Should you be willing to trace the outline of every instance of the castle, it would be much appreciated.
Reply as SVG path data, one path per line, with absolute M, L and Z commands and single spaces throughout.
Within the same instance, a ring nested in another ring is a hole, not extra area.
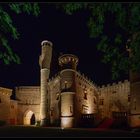
M 78 57 L 72 54 L 65 54 L 61 55 L 58 59 L 59 64 L 61 68 L 57 75 L 52 78 L 49 77 L 50 71 L 50 66 L 52 55 L 52 48 L 53 44 L 49 41 L 42 41 L 41 45 L 42 47 L 42 52 L 39 58 L 40 72 L 40 86 L 24 86 L 16 87 L 15 90 L 16 99 L 11 101 L 10 97 L 12 94 L 12 89 L 9 89 L 0 87 L 0 120 L 6 120 L 7 124 L 16 125 L 31 125 L 39 123 L 41 127 L 42 126 L 58 126 L 66 128 L 69 127 L 95 127 L 103 121 L 109 119 L 114 119 L 120 122 L 126 123 L 133 127 L 140 126 L 140 101 L 140 96 L 139 91 L 140 83 L 137 81 L 132 83 L 126 79 L 125 81 L 106 85 L 100 87 L 96 85 L 83 74 L 77 71 L 78 60 L 79 61 Z M 131 94 L 131 90 L 133 90 L 133 94 Z

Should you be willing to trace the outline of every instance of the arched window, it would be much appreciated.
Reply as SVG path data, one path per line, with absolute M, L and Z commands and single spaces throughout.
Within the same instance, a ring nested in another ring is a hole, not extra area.
M 73 113 L 72 105 L 70 105 L 70 113 Z
M 88 91 L 84 90 L 84 99 L 88 100 L 87 99 L 87 92 Z
M 96 99 L 94 97 L 94 104 L 96 104 Z
M 65 86 L 65 89 L 67 89 L 67 86 L 68 82 L 66 81 L 64 82 Z

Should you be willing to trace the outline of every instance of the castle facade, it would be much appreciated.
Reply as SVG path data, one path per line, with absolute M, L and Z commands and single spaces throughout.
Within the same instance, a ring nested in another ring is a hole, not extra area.
M 115 83 L 104 85 L 100 87 L 95 84 L 84 75 L 77 71 L 77 66 L 79 61 L 78 57 L 72 54 L 66 54 L 62 55 L 58 58 L 58 62 L 60 66 L 60 70 L 56 76 L 52 78 L 49 77 L 50 70 L 50 66 L 52 55 L 52 43 L 49 41 L 43 41 L 41 44 L 42 48 L 42 52 L 39 59 L 40 71 L 40 86 L 24 86 L 16 87 L 15 90 L 16 99 L 11 101 L 10 97 L 12 93 L 11 89 L 4 88 L 0 87 L 0 120 L 5 120 L 9 124 L 29 125 L 38 124 L 38 123 L 42 126 L 58 126 L 66 128 L 69 127 L 95 127 L 99 125 L 102 121 L 107 120 L 115 120 L 119 122 L 133 126 L 140 126 L 140 120 L 139 107 L 140 103 L 138 102 L 136 96 L 131 100 L 131 86 L 130 81 L 126 80 Z

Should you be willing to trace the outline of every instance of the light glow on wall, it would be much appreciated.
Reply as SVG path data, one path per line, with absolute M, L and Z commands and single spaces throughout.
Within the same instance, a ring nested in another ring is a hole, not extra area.
M 69 128 L 73 127 L 73 119 L 75 118 L 71 117 L 61 117 L 61 128 Z
M 34 113 L 30 110 L 28 111 L 26 111 L 24 117 L 24 125 L 30 125 L 31 123 L 31 118 Z

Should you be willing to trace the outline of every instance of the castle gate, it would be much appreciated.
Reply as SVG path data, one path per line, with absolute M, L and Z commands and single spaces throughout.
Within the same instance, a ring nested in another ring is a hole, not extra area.
M 27 110 L 24 114 L 24 116 L 23 120 L 24 120 L 23 124 L 26 125 L 34 125 L 36 121 L 35 116 L 35 115 L 31 110 Z

